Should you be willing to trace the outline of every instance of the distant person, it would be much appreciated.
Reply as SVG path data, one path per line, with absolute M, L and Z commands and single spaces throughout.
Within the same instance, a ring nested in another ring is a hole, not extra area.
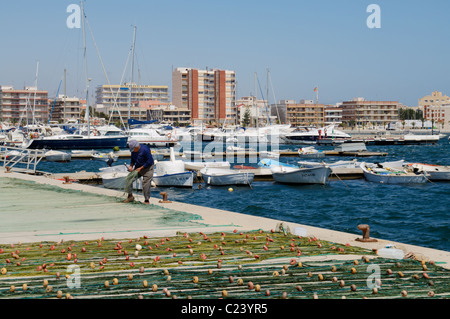
M 143 187 L 144 203 L 149 205 L 149 200 L 151 196 L 151 182 L 153 178 L 154 168 L 154 161 L 149 147 L 145 145 L 141 145 L 135 140 L 130 140 L 128 144 L 131 154 L 131 162 L 128 168 L 129 172 L 137 171 L 137 174 L 133 181 L 137 179 L 142 176 L 143 178 Z M 134 197 L 132 193 L 132 182 L 130 182 L 127 188 L 128 196 L 124 203 L 134 202 Z

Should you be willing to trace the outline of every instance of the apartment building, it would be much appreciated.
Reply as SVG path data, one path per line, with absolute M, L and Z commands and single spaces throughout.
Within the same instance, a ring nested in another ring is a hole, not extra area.
M 423 115 L 424 119 L 434 122 L 436 127 L 443 129 L 448 129 L 450 126 L 450 97 L 442 94 L 442 92 L 435 91 L 431 94 L 419 99 L 419 108 L 423 111 Z
M 293 104 L 291 100 L 286 106 L 287 122 L 293 126 L 311 126 L 322 127 L 325 122 L 325 105 L 316 103 L 312 100 L 300 100 L 300 103 L 294 103 Z
M 18 90 L 11 86 L 0 86 L 0 117 L 2 121 L 13 123 L 29 124 L 38 122 L 43 123 L 47 123 L 49 117 L 48 106 L 48 91 L 40 90 L 36 87 L 26 87 L 22 90 Z
M 374 124 L 379 125 L 383 125 L 392 122 L 398 121 L 399 117 L 398 115 L 399 103 L 398 101 L 367 101 L 363 98 L 355 98 L 350 101 L 345 101 L 339 106 L 342 110 L 342 122 L 348 123 L 353 122 L 358 125 L 367 127 Z
M 81 119 L 82 102 L 79 98 L 75 97 L 71 97 L 60 95 L 55 99 L 49 101 L 49 116 L 50 120 L 55 121 L 62 123 L 65 123 L 71 120 L 77 120 Z
M 324 114 L 325 125 L 334 125 L 338 126 L 343 123 L 342 122 L 342 113 L 343 111 L 339 106 L 335 105 L 326 105 L 325 108 L 325 116 Z
M 236 123 L 237 117 L 236 97 L 235 93 L 236 89 L 236 82 L 235 71 L 212 69 L 201 70 L 189 68 L 176 68 L 172 74 L 172 103 L 179 108 L 188 108 L 191 112 L 193 121 L 202 121 L 206 123 L 214 123 L 221 124 L 225 122 L 232 123 Z
M 145 85 L 141 85 L 125 83 L 124 85 L 103 85 L 96 88 L 96 104 L 100 106 L 104 112 L 112 116 L 112 120 L 119 120 L 121 116 L 124 119 L 128 119 L 128 114 L 131 100 L 130 118 L 139 119 L 140 113 L 139 114 L 140 109 L 135 106 L 141 101 L 152 100 L 168 104 L 169 102 L 169 90 L 168 86 Z

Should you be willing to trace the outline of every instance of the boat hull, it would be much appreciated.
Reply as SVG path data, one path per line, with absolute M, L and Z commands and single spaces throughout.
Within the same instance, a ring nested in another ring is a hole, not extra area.
M 73 150 L 84 149 L 108 149 L 116 147 L 122 148 L 126 148 L 127 146 L 128 137 L 107 137 L 109 138 L 85 137 L 87 138 L 67 139 L 33 139 L 27 148 L 30 149 L 68 149 Z
M 193 186 L 194 174 L 193 172 L 182 172 L 184 173 L 169 174 L 161 176 L 154 175 L 153 180 L 156 186 L 173 187 L 191 187 Z
M 328 167 L 324 166 L 318 167 L 304 168 L 292 169 L 288 169 L 284 168 L 280 169 L 272 169 L 272 175 L 275 181 L 280 183 L 291 184 L 326 184 L 330 175 L 332 170 Z
M 370 182 L 384 184 L 417 184 L 425 183 L 429 180 L 424 174 L 420 174 L 408 173 L 404 174 L 386 173 L 375 173 L 368 170 L 366 166 L 362 163 L 360 167 L 362 168 L 364 175 L 365 179 Z
M 104 187 L 110 189 L 118 189 L 125 190 L 126 183 L 126 179 L 128 175 L 128 172 L 115 172 L 111 173 L 108 173 L 102 174 L 102 182 Z M 133 189 L 140 190 L 142 190 L 142 177 L 136 180 L 133 184 Z
M 236 185 L 250 185 L 253 181 L 255 174 L 251 172 L 234 172 L 227 174 L 209 174 L 206 172 L 202 173 L 202 177 L 205 183 L 211 185 L 221 186 Z

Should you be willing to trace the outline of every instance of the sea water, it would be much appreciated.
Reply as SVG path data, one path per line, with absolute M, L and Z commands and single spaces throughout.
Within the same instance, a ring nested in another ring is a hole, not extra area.
M 160 197 L 159 192 L 166 191 L 170 200 L 178 201 L 252 215 L 265 217 L 356 234 L 361 237 L 361 231 L 356 228 L 360 224 L 368 224 L 370 228 L 370 236 L 403 243 L 450 251 L 449 239 L 450 235 L 450 182 L 429 182 L 425 184 L 405 185 L 391 185 L 371 183 L 363 179 L 342 180 L 330 180 L 326 185 L 285 185 L 274 182 L 262 182 L 254 181 L 251 186 L 233 186 L 233 192 L 228 191 L 229 187 L 211 186 L 203 184 L 200 189 L 196 184 L 192 189 L 166 188 L 157 188 L 152 190 L 152 196 Z M 450 147 L 447 137 L 436 144 L 411 145 L 367 146 L 367 150 L 373 152 L 387 152 L 387 156 L 380 157 L 358 158 L 358 161 L 379 162 L 401 160 L 433 164 L 450 165 Z M 94 172 L 107 165 L 103 162 L 87 160 L 74 160 L 69 163 L 60 163 L 40 162 L 38 170 L 56 173 L 74 172 L 83 170 Z M 294 163 L 300 159 L 293 157 L 281 157 L 279 161 Z M 326 162 L 353 159 L 344 157 L 325 157 Z M 120 159 L 113 165 L 129 162 L 129 159 Z M 294 148 L 294 146 L 280 145 L 280 149 L 287 148 Z M 320 149 L 332 149 L 332 147 L 316 147 Z

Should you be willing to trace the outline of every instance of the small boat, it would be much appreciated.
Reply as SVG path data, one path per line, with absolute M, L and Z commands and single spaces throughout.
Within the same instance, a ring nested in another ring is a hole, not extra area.
M 95 153 L 90 156 L 95 160 L 97 160 L 107 162 L 111 160 L 115 163 L 118 159 L 118 155 L 117 155 L 112 152 L 108 152 L 110 153 Z
M 431 164 L 413 163 L 406 164 L 414 170 L 421 172 L 426 172 L 429 176 L 428 178 L 433 181 L 450 181 L 450 166 L 434 165 Z
M 385 163 L 383 164 L 369 164 L 364 162 L 359 165 L 363 171 L 366 180 L 372 182 L 386 184 L 413 184 L 424 183 L 428 181 L 428 177 L 423 173 L 414 172 L 411 170 L 407 170 L 403 168 L 399 168 L 398 166 L 390 166 Z
M 325 156 L 325 152 L 318 150 L 311 146 L 309 147 L 299 148 L 298 153 L 301 158 L 324 158 Z
M 175 154 L 173 149 L 171 146 L 170 151 L 170 161 L 161 161 L 156 163 L 155 168 L 153 179 L 156 186 L 179 187 L 193 187 L 194 173 L 191 171 L 185 171 L 185 163 L 181 160 L 175 160 Z
M 92 155 L 96 152 L 93 150 L 71 150 L 71 152 L 72 156 L 79 157 L 92 157 Z
M 45 152 L 45 154 L 44 155 L 46 160 L 52 162 L 67 162 L 71 161 L 71 157 L 72 157 L 71 153 L 63 152 L 61 151 L 52 150 Z
M 290 184 L 326 184 L 327 181 L 332 171 L 330 168 L 325 165 L 321 165 L 308 168 L 293 167 L 279 166 L 275 166 L 271 167 L 272 174 L 273 178 L 276 182 Z
M 130 172 L 118 171 L 112 171 L 114 172 L 109 172 L 101 174 L 103 185 L 105 188 L 112 189 L 118 189 L 125 190 L 127 177 L 129 173 Z M 142 190 L 142 177 L 138 178 L 133 184 L 133 189 L 140 190 Z
M 248 185 L 250 186 L 254 179 L 255 173 L 246 171 L 232 169 L 220 168 L 210 168 L 206 167 L 199 171 L 202 176 L 205 183 L 211 185 Z
M 212 158 L 212 155 L 210 154 L 205 154 L 200 151 L 190 150 L 184 150 L 183 153 L 183 157 L 192 159 L 192 158 L 200 160 L 204 159 L 208 159 Z
M 100 174 L 108 173 L 119 172 L 128 172 L 128 167 L 125 165 L 114 165 L 116 166 L 104 167 L 100 168 Z
M 230 168 L 230 163 L 226 161 L 227 162 L 184 162 L 184 166 L 186 170 L 190 170 L 199 171 L 204 168 L 206 167 L 213 168 Z
M 323 164 L 331 168 L 358 168 L 359 170 L 361 162 L 360 164 L 356 159 L 349 161 L 339 161 L 331 163 L 326 163 L 324 162 L 320 163 L 318 162 L 300 161 L 297 162 L 300 167 L 313 167 L 323 165 Z

